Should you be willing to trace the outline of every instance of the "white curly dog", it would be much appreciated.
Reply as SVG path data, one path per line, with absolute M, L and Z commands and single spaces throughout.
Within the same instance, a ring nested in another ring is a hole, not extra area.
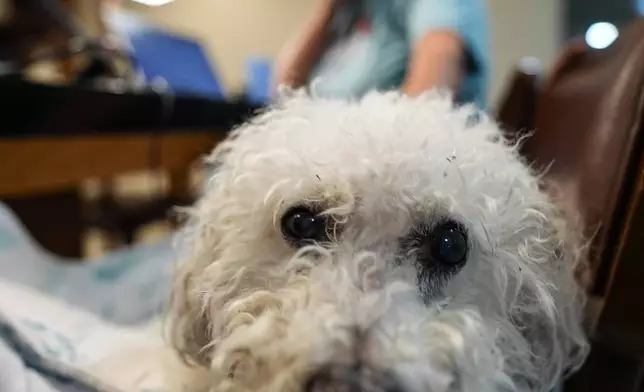
M 469 107 L 454 108 L 449 98 L 433 92 L 414 99 L 394 93 L 372 94 L 353 102 L 318 99 L 296 91 L 231 134 L 211 155 L 218 168 L 202 198 L 192 210 L 173 296 L 171 324 L 173 345 L 195 370 L 183 379 L 183 390 L 222 392 L 458 392 L 547 391 L 582 363 L 589 348 L 581 325 L 583 296 L 574 274 L 583 254 L 579 241 L 562 215 L 540 189 L 540 179 L 519 159 L 516 146 L 506 141 L 493 121 Z

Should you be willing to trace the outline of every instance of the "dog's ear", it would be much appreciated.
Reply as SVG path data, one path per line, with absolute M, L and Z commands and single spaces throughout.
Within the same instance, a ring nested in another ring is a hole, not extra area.
M 587 260 L 589 240 L 586 235 L 586 224 L 580 215 L 578 206 L 574 203 L 574 199 L 569 196 L 573 191 L 564 189 L 559 185 L 552 181 L 542 181 L 542 189 L 548 196 L 553 207 L 550 211 L 549 219 L 557 236 L 559 243 L 556 249 L 555 256 L 567 265 L 571 266 L 575 282 L 584 294 L 589 287 L 591 278 Z
M 537 214 L 543 219 L 542 234 L 535 238 L 535 252 L 539 253 L 540 287 L 546 290 L 534 290 L 537 286 L 527 287 L 524 295 L 528 299 L 525 303 L 526 318 L 524 323 L 519 322 L 522 332 L 531 343 L 534 356 L 543 372 L 537 379 L 555 381 L 578 369 L 584 361 L 588 352 L 588 344 L 584 326 L 584 311 L 587 277 L 586 242 L 583 235 L 581 221 L 572 205 L 566 203 L 566 199 L 548 192 L 551 201 L 535 208 Z
M 178 234 L 175 246 L 180 259 L 176 266 L 171 294 L 168 322 L 168 337 L 172 345 L 186 363 L 207 366 L 210 360 L 212 337 L 212 322 L 204 292 L 204 285 L 209 285 L 204 275 L 207 268 L 217 257 L 215 248 L 219 240 L 219 234 L 212 228 L 210 215 L 208 198 L 217 199 L 218 177 L 226 175 L 226 157 L 231 150 L 238 132 L 231 132 L 203 162 L 203 168 L 207 175 L 203 190 L 203 194 L 194 206 L 182 209 L 184 219 L 182 230 Z
M 211 323 L 209 319 L 209 313 L 205 309 L 197 284 L 199 269 L 191 260 L 180 263 L 175 273 L 170 303 L 169 336 L 171 343 L 183 360 L 190 364 L 207 365 L 210 357 L 208 346 L 211 340 L 209 336 Z
M 552 217 L 559 242 L 553 255 L 554 263 L 561 265 L 561 271 L 565 271 L 555 281 L 555 295 L 561 296 L 557 313 L 559 318 L 558 341 L 564 356 L 560 377 L 564 378 L 573 373 L 584 363 L 589 351 L 589 346 L 587 338 L 586 299 L 590 281 L 590 270 L 587 263 L 588 247 L 588 242 L 584 234 L 582 221 L 577 211 L 573 206 L 565 204 L 564 199 L 553 200 L 555 206 L 554 210 L 556 215 Z M 555 266 L 555 271 L 559 270 Z

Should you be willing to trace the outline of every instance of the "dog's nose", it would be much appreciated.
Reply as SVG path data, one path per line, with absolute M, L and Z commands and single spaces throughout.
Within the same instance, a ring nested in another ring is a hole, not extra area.
M 305 385 L 304 392 L 404 392 L 394 377 L 386 371 L 379 371 L 366 366 L 327 365 L 319 369 L 310 376 Z

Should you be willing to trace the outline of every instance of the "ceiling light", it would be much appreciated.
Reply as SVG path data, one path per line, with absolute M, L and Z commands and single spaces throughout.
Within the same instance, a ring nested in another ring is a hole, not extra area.
M 175 0 L 132 0 L 135 2 L 145 5 L 154 7 L 158 6 L 162 6 L 170 3 L 174 1 Z
M 598 22 L 591 25 L 588 29 L 585 35 L 585 40 L 590 47 L 596 49 L 603 49 L 611 45 L 616 40 L 619 35 L 619 32 L 616 26 L 607 22 Z

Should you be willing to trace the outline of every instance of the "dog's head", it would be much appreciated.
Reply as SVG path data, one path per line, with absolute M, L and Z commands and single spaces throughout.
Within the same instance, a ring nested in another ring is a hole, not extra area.
M 359 391 L 406 392 L 548 390 L 565 372 L 578 366 L 588 350 L 580 324 L 582 296 L 573 276 L 582 249 L 561 216 L 539 188 L 539 180 L 518 158 L 515 147 L 506 143 L 496 125 L 470 108 L 454 108 L 449 99 L 433 94 L 414 99 L 393 93 L 369 95 L 356 103 L 317 99 L 296 93 L 237 130 L 212 153 L 217 168 L 188 225 L 172 305 L 172 336 L 174 345 L 185 358 L 208 370 L 212 391 L 321 392 Z

